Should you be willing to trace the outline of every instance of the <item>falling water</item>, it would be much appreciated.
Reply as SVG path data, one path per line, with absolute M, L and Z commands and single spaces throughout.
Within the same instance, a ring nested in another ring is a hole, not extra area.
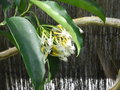
M 60 69 L 55 78 L 49 83 L 45 85 L 45 90 L 107 90 L 114 82 L 115 81 L 110 78 L 106 78 L 102 65 L 100 63 L 100 59 L 98 53 L 97 54 L 98 47 L 105 51 L 102 52 L 103 58 L 106 62 L 109 61 L 108 55 L 107 51 L 112 58 L 114 60 L 119 62 L 120 58 L 120 41 L 120 37 L 119 33 L 120 33 L 119 29 L 115 28 L 107 27 L 87 26 L 85 27 L 81 27 L 84 31 L 84 46 L 81 50 L 80 56 L 76 58 L 76 56 L 69 57 L 69 62 L 65 63 L 61 61 L 60 68 Z M 10 59 L 6 60 L 0 62 L 0 90 L 33 90 L 32 87 L 31 80 L 29 79 L 25 69 L 25 67 L 21 58 L 19 54 L 17 56 L 9 58 Z M 103 9 L 105 10 L 106 16 L 120 18 L 120 0 L 97 0 L 95 1 L 99 2 Z M 80 17 L 85 16 L 90 16 L 91 14 L 83 10 L 76 8 L 70 6 L 62 3 L 59 3 L 62 5 L 67 9 L 72 18 Z M 52 19 L 43 12 L 39 12 L 42 10 L 38 10 L 35 6 L 34 9 L 37 14 L 38 12 L 38 14 L 41 19 L 42 17 L 44 22 L 52 24 L 56 24 Z M 4 50 L 9 47 L 13 47 L 12 46 L 5 38 L 1 37 L 0 36 L 0 41 L 2 41 L 2 43 L 0 43 L 0 51 Z M 116 69 L 118 69 L 120 65 L 119 63 L 117 67 Z M 13 12 L 9 12 L 10 15 Z

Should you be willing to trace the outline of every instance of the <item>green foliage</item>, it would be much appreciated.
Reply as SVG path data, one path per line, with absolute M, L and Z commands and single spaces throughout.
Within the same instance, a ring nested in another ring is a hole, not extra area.
M 75 24 L 67 13 L 65 9 L 59 6 L 56 2 L 52 1 L 41 1 L 31 0 L 31 2 L 40 8 L 44 11 L 56 21 L 64 27 L 71 35 L 73 39 L 76 44 L 78 50 L 78 54 L 79 54 L 81 46 L 80 44 L 84 42 L 83 41 L 81 37 L 81 35 L 79 29 Z
M 50 68 L 50 72 L 51 76 L 50 78 L 52 79 L 56 77 L 55 76 L 59 70 L 60 63 L 59 58 L 51 56 L 48 56 Z
M 44 52 L 46 49 L 42 44 L 45 38 L 46 39 L 51 39 L 52 36 L 49 34 L 53 33 L 60 36 L 59 34 L 62 34 L 59 32 L 60 28 L 64 27 L 67 32 L 72 36 L 72 40 L 73 40 L 77 47 L 78 56 L 83 42 L 82 35 L 79 30 L 78 26 L 72 21 L 71 17 L 70 17 L 65 9 L 57 4 L 55 1 L 51 1 L 45 0 L 47 1 L 31 0 L 12 0 L 14 1 L 12 6 L 15 7 L 16 7 L 14 16 L 11 16 L 9 19 L 6 14 L 7 10 L 9 10 L 10 4 L 7 0 L 0 0 L 0 6 L 1 4 L 4 12 L 4 21 L 0 23 L 0 26 L 4 26 L 9 28 L 9 30 L 8 32 L 1 30 L 0 31 L 0 35 L 2 35 L 6 37 L 17 47 L 20 52 L 22 57 L 28 73 L 33 83 L 34 87 L 35 90 L 43 90 L 44 88 L 44 84 L 54 78 L 56 74 L 58 71 L 59 66 L 59 62 L 60 62 L 58 57 L 50 56 L 53 54 L 47 55 L 49 54 Z M 105 16 L 103 12 L 103 11 L 98 4 L 96 4 L 94 0 L 58 0 L 78 7 L 79 7 L 91 12 L 99 17 L 104 21 L 105 21 Z M 37 15 L 32 11 L 30 9 L 32 5 L 34 5 L 38 7 L 48 14 L 51 17 L 63 27 L 56 28 L 58 27 L 51 25 L 41 25 Z M 48 79 L 44 78 L 45 72 L 45 63 L 47 63 L 48 69 Z M 55 36 L 54 37 L 54 43 L 58 43 L 56 38 L 59 38 Z M 57 52 L 57 48 L 53 47 L 49 47 L 50 49 L 54 48 L 53 50 Z M 68 52 L 69 54 L 69 50 L 74 50 L 72 49 L 68 49 Z M 46 45 L 51 43 L 49 43 L 48 42 L 45 46 L 48 46 Z M 61 39 L 62 41 L 62 37 L 58 39 Z M 46 42 L 48 40 L 45 40 L 45 41 Z M 6 25 L 7 23 L 7 27 Z
M 24 12 L 24 11 L 27 7 L 27 0 L 21 0 L 21 1 L 18 7 L 18 11 L 21 13 Z
M 25 16 L 26 20 L 27 18 L 35 28 L 36 30 L 37 28 L 37 23 L 35 17 L 31 16 Z
M 8 38 L 12 38 L 10 32 L 8 32 L 4 30 L 0 30 L 0 35 L 3 36 L 4 36 Z
M 14 40 L 10 32 L 4 30 L 0 30 L 0 35 L 5 37 L 9 39 L 14 45 L 16 45 Z
M 20 52 L 22 56 L 27 70 L 29 75 L 30 76 L 35 87 L 35 90 L 39 90 L 39 88 L 44 77 L 45 71 L 44 62 L 43 64 L 44 59 L 45 59 L 43 54 L 41 53 L 40 48 L 40 44 L 38 35 L 35 30 L 35 29 L 31 23 L 27 20 L 21 17 L 12 17 L 8 19 L 7 20 L 7 24 L 14 39 L 19 51 L 20 51 Z
M 7 0 L 0 0 L 0 6 L 1 4 L 3 9 L 4 15 L 5 19 L 6 17 L 6 15 L 8 8 L 9 10 L 10 4 Z
M 14 0 L 15 6 L 16 6 L 16 10 L 15 13 L 17 13 L 17 11 L 21 13 L 24 12 L 27 7 L 27 3 L 28 5 L 27 0 Z
M 20 6 L 21 0 L 14 0 L 15 4 L 17 7 Z
M 59 1 L 67 3 L 72 5 L 75 6 L 79 7 L 91 12 L 99 17 L 105 22 L 105 15 L 101 7 L 93 0 L 59 0 Z
M 10 6 L 10 3 L 6 0 L 0 0 L 0 5 L 2 5 L 4 11 L 6 9 Z

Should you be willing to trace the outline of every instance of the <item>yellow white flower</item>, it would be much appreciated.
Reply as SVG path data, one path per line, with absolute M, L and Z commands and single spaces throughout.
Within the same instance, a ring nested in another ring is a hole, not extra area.
M 59 59 L 66 61 L 67 61 L 67 57 L 71 55 L 72 54 L 74 54 L 75 48 L 74 43 L 73 43 L 71 35 L 60 25 L 58 25 L 58 26 L 51 29 L 52 30 L 42 29 L 41 32 L 42 33 L 40 37 L 41 37 L 41 45 L 42 43 L 41 47 L 41 51 L 46 55 L 50 54 L 50 55 L 54 56 L 59 57 Z

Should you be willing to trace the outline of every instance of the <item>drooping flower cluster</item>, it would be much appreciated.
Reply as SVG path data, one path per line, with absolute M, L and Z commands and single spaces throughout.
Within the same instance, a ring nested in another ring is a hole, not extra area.
M 47 27 L 47 29 L 42 27 L 41 32 L 41 36 L 40 34 L 41 38 L 41 50 L 44 55 L 48 56 L 49 53 L 50 55 L 58 57 L 62 60 L 67 61 L 67 57 L 71 55 L 72 54 L 74 54 L 75 48 L 74 43 L 73 43 L 71 35 L 60 25 L 56 26 L 55 28 L 55 25 L 52 29 L 48 29 Z

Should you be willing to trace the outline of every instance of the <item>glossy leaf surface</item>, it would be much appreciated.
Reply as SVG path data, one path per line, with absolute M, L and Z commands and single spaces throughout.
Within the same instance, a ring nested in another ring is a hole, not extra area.
M 59 1 L 70 4 L 74 6 L 76 6 L 84 9 L 94 14 L 99 17 L 105 22 L 105 15 L 101 7 L 93 0 L 59 0 Z
M 81 46 L 81 45 L 83 42 L 82 37 L 81 39 L 81 34 L 79 30 L 78 26 L 76 26 L 76 24 L 72 21 L 71 17 L 67 14 L 66 10 L 57 4 L 56 2 L 52 1 L 43 1 L 31 0 L 31 4 L 32 3 L 39 7 L 40 8 L 50 16 L 57 22 L 60 24 L 69 32 L 73 39 L 77 47 L 78 53 L 79 54 Z
M 45 71 L 44 62 L 43 64 L 44 56 L 41 52 L 40 49 L 40 42 L 38 34 L 37 34 L 35 29 L 31 23 L 26 19 L 21 17 L 12 17 L 8 19 L 7 20 L 7 24 L 14 39 L 16 43 L 17 47 L 21 54 L 23 58 L 24 62 L 25 65 L 29 75 L 30 76 L 35 88 L 35 90 L 39 90 L 40 85 L 44 77 Z

